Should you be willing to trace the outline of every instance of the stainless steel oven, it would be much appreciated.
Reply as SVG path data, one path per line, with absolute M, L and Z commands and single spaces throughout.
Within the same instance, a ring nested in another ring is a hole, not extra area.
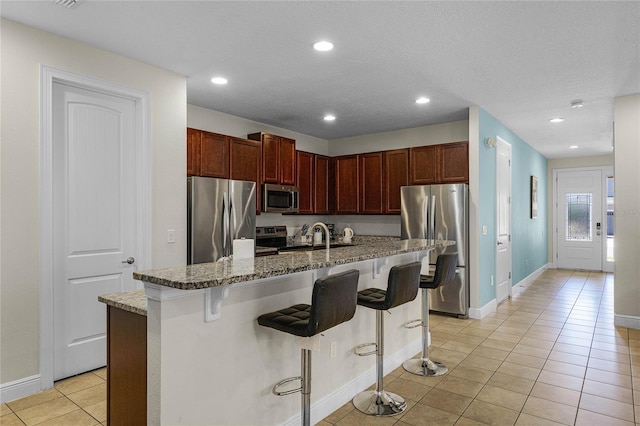
M 297 213 L 299 210 L 299 204 L 298 189 L 296 186 L 272 184 L 263 184 L 263 212 L 286 213 Z

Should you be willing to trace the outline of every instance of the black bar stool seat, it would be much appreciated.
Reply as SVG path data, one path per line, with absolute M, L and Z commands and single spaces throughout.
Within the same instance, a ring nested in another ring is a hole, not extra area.
M 349 270 L 344 272 L 320 278 L 316 280 L 313 287 L 311 304 L 298 304 L 276 311 L 260 315 L 257 319 L 259 325 L 301 337 L 311 337 L 351 319 L 355 314 L 357 298 L 357 288 L 359 276 L 359 270 Z M 279 396 L 300 392 L 302 397 L 302 425 L 310 425 L 311 362 L 311 350 L 302 348 L 301 353 L 301 376 L 294 377 L 282 380 L 273 387 L 272 393 Z M 300 379 L 301 384 L 299 388 L 280 392 L 279 387 L 283 384 Z
M 383 390 L 384 325 L 383 318 L 383 312 L 390 309 L 408 302 L 414 300 L 418 292 L 421 262 L 413 262 L 408 264 L 395 266 L 391 268 L 386 289 L 369 288 L 358 292 L 357 304 L 369 308 L 376 310 L 376 342 L 359 345 L 354 350 L 355 354 L 361 356 L 377 354 L 376 371 L 377 375 L 376 390 L 364 391 L 356 395 L 353 399 L 354 406 L 363 413 L 376 416 L 392 416 L 403 412 L 407 406 L 406 402 L 401 396 Z M 359 350 L 368 346 L 375 346 L 375 351 L 361 352 Z
M 403 368 L 407 371 L 414 374 L 424 376 L 439 376 L 447 373 L 448 369 L 444 364 L 429 359 L 428 350 L 429 316 L 429 289 L 436 289 L 449 283 L 455 278 L 458 257 L 457 253 L 452 254 L 445 254 L 439 255 L 436 261 L 436 266 L 434 276 L 420 275 L 420 287 L 422 290 L 422 320 L 416 320 L 408 322 L 405 326 L 410 329 L 422 325 L 422 340 L 423 348 L 421 358 L 408 360 L 403 363 Z

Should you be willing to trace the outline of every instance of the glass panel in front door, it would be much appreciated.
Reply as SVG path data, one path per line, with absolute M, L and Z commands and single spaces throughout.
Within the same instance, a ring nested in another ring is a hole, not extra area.
M 565 241 L 593 241 L 592 230 L 592 193 L 566 193 L 566 218 Z

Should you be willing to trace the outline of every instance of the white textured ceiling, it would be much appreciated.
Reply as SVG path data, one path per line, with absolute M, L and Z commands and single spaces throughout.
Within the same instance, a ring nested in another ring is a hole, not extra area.
M 433 124 L 468 118 L 468 107 L 479 105 L 548 158 L 611 154 L 614 97 L 640 92 L 640 2 L 581 1 L 511 2 L 465 1 L 425 2 L 235 1 L 82 1 L 76 8 L 66 9 L 49 1 L 4 1 L 0 1 L 1 16 L 186 75 L 189 103 L 326 139 L 332 139 Z M 311 45 L 322 38 L 334 42 L 335 50 L 318 54 Z M 229 84 L 220 88 L 209 81 L 214 74 L 227 76 Z M 432 99 L 428 105 L 416 105 L 413 100 L 422 95 Z M 576 99 L 584 100 L 584 109 L 570 109 L 570 103 Z M 330 112 L 338 117 L 334 123 L 323 122 L 323 115 Z M 553 125 L 547 120 L 558 115 L 567 119 L 564 123 Z M 576 150 L 567 149 L 572 143 L 581 146 Z

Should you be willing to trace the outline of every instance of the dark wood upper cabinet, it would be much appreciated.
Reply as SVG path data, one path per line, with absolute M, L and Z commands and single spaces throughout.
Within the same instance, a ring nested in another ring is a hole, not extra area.
M 314 155 L 314 213 L 319 214 L 332 214 L 334 206 L 333 199 L 334 188 L 333 185 L 334 181 L 332 168 L 333 162 L 330 157 L 319 155 Z
M 201 132 L 195 129 L 187 128 L 187 176 L 196 176 L 200 175 L 201 147 Z
M 299 214 L 310 214 L 314 213 L 315 181 L 314 176 L 314 154 L 297 150 L 297 178 L 296 182 L 299 192 Z
M 360 206 L 360 213 L 367 214 L 383 214 L 383 207 L 383 153 L 381 152 L 359 154 L 360 170 L 360 195 L 361 199 Z
M 446 144 L 437 145 L 438 169 L 438 183 L 468 183 L 469 179 L 468 142 L 459 142 Z
M 295 140 L 288 138 L 280 137 L 280 154 L 281 158 L 280 165 L 281 174 L 280 178 L 282 184 L 291 185 L 295 185 L 296 179 L 296 147 Z
M 258 214 L 261 210 L 261 204 L 262 196 L 261 192 L 262 160 L 262 146 L 261 142 L 232 137 L 229 137 L 230 141 L 230 178 L 236 180 L 252 181 L 256 183 L 256 209 Z
M 433 184 L 437 182 L 437 163 L 436 148 L 433 144 L 432 146 L 413 147 L 409 149 L 410 171 L 410 185 L 416 185 Z
M 229 178 L 229 140 L 227 136 L 209 132 L 201 132 L 201 151 L 200 176 L 223 178 Z
M 262 159 L 263 163 L 262 168 L 263 172 L 262 179 L 263 183 L 269 183 L 295 185 L 296 179 L 296 160 L 295 140 L 263 132 L 249 134 L 247 138 L 251 140 L 260 141 L 262 145 Z
M 384 178 L 383 176 L 385 205 L 384 214 L 399 214 L 401 210 L 401 204 L 400 187 L 409 185 L 409 149 L 397 149 L 399 150 L 384 151 L 383 164 Z
M 360 212 L 359 207 L 360 196 L 359 191 L 359 155 L 347 155 L 347 156 L 334 157 L 335 171 L 335 214 L 357 214 Z

